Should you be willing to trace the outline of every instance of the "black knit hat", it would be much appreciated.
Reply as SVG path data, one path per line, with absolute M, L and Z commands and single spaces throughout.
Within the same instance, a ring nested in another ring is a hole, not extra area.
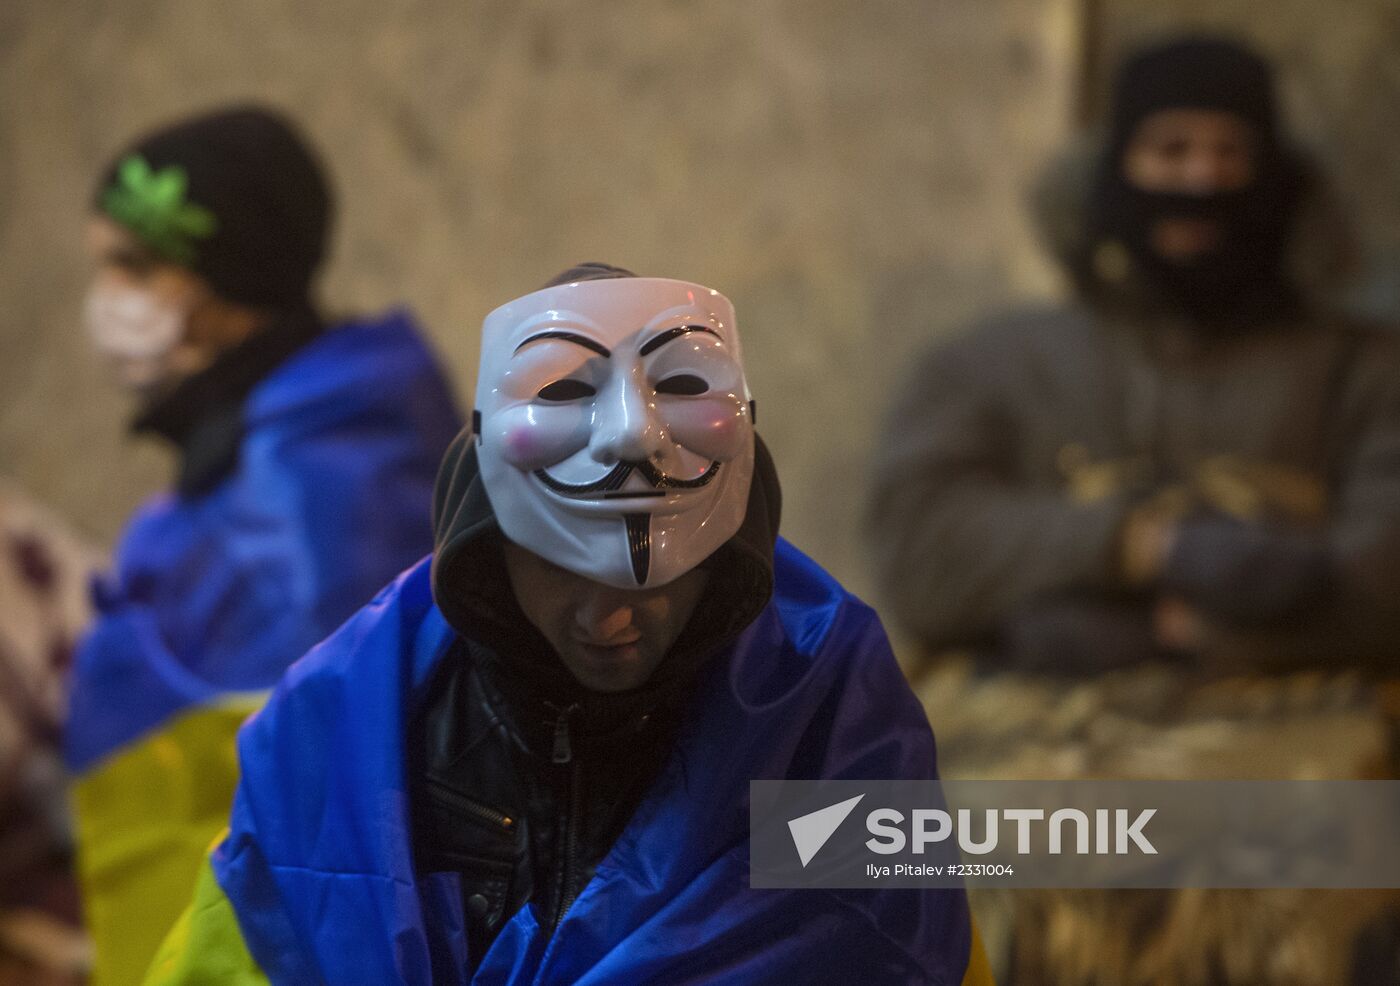
M 311 282 L 324 257 L 332 212 L 331 194 L 325 176 L 309 146 L 289 121 L 268 109 L 250 106 L 228 109 L 184 120 L 147 134 L 118 155 L 105 172 L 96 191 L 95 206 L 137 236 L 157 256 L 201 274 L 220 296 L 240 304 L 281 309 L 308 305 Z
M 1139 122 L 1156 111 L 1177 108 L 1217 109 L 1238 115 L 1255 127 L 1266 148 L 1276 143 L 1278 123 L 1273 74 L 1269 64 L 1243 44 L 1217 37 L 1185 37 L 1149 46 L 1132 53 L 1120 67 L 1113 87 L 1110 120 L 1111 143 L 1116 151 L 1125 148 Z

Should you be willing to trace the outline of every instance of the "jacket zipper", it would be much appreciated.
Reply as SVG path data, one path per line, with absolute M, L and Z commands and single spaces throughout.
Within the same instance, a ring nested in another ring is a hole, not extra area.
M 566 824 L 566 840 L 564 860 L 563 890 L 557 911 L 554 927 L 558 927 L 577 897 L 579 888 L 575 886 L 579 866 L 578 855 L 578 829 L 582 798 L 582 766 L 577 760 L 571 765 L 569 788 L 569 812 Z
M 429 780 L 428 785 L 437 794 L 448 800 L 463 813 L 501 829 L 511 832 L 515 825 L 515 817 L 470 799 L 449 787 L 433 780 Z
M 554 726 L 552 759 L 554 764 L 561 765 L 569 764 L 572 760 L 572 749 L 569 726 L 569 719 L 580 707 L 579 703 L 573 703 L 561 709 L 550 704 L 549 707 L 557 710 L 558 714 Z
M 578 868 L 578 827 L 582 796 L 582 764 L 573 758 L 569 724 L 569 719 L 579 707 L 578 702 L 559 710 L 554 727 L 553 762 L 557 765 L 570 767 L 568 805 L 564 822 L 564 843 L 561 854 L 560 898 L 556 906 L 552 928 L 557 928 L 578 895 L 574 885 Z

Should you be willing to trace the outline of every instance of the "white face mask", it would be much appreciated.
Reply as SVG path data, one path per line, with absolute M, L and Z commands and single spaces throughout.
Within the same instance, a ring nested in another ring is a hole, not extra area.
M 754 459 L 754 430 L 732 305 L 716 291 L 688 282 L 650 278 L 619 278 L 572 283 L 537 291 L 498 308 L 485 318 L 478 388 L 478 458 L 485 489 L 507 538 L 573 573 L 621 588 L 662 586 L 692 569 L 737 532 L 746 513 Z
M 91 342 L 101 355 L 114 366 L 119 380 L 124 386 L 135 389 L 146 388 L 166 377 L 171 369 L 171 356 L 184 335 L 189 313 L 182 306 L 159 299 L 148 291 L 133 287 L 112 287 L 99 285 L 90 290 L 85 307 L 85 321 Z

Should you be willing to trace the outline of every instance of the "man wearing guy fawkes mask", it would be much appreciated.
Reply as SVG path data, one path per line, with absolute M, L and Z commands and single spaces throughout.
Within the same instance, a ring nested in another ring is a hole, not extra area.
M 436 550 L 297 665 L 241 739 L 242 780 L 227 838 L 214 848 L 191 911 L 168 941 L 148 984 L 199 983 L 237 971 L 283 983 L 987 983 L 962 891 L 790 891 L 749 889 L 748 788 L 752 778 L 936 777 L 932 735 L 873 614 L 777 534 L 781 493 L 771 458 L 756 433 L 733 308 L 722 294 L 701 285 L 586 263 L 485 318 L 475 420 L 444 457 L 435 500 Z
M 1242 667 L 1277 670 L 1315 664 L 1393 668 L 1400 657 L 1400 598 L 1392 578 L 1400 566 L 1400 460 L 1386 451 L 1400 441 L 1400 364 L 1391 335 L 1339 315 L 1327 294 L 1345 248 L 1322 175 L 1289 146 L 1278 119 L 1271 70 L 1258 56 L 1232 40 L 1192 37 L 1146 47 L 1127 59 L 1115 81 L 1106 137 L 1089 156 L 1073 153 L 1051 168 L 1035 202 L 1046 238 L 1071 276 L 1078 297 L 1063 307 L 1006 314 L 928 352 L 896 401 L 878 452 L 871 532 L 887 600 L 929 652 L 970 648 L 988 668 L 1072 675 L 1159 661 L 1208 671 Z

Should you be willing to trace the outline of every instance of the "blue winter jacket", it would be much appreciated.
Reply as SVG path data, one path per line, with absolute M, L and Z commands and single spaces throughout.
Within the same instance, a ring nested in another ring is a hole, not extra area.
M 235 470 L 206 495 L 160 495 L 139 509 L 117 549 L 115 570 L 96 585 L 97 618 L 76 656 L 66 748 L 75 783 L 80 867 L 88 919 L 97 945 L 96 983 L 135 983 L 185 903 L 209 842 L 225 824 L 237 772 L 233 743 L 236 728 L 292 663 L 431 547 L 430 503 L 437 464 L 460 423 L 446 380 L 406 312 L 394 312 L 381 319 L 353 322 L 325 330 L 259 382 L 244 401 L 244 433 Z

